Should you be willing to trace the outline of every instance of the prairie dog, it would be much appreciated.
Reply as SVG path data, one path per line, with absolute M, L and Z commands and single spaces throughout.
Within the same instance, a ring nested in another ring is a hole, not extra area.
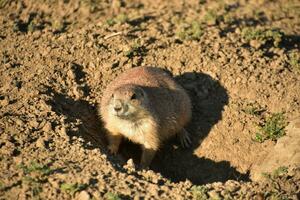
M 189 97 L 185 90 L 165 71 L 161 69 L 152 67 L 136 67 L 124 72 L 109 84 L 103 94 L 99 110 L 105 127 L 109 131 L 108 138 L 109 145 L 108 148 L 111 153 L 117 153 L 122 137 L 125 137 L 136 143 L 141 144 L 142 148 L 141 167 L 148 167 L 154 157 L 156 152 L 164 141 L 173 136 L 178 134 L 182 145 L 188 147 L 191 142 L 188 132 L 183 128 L 191 120 L 191 102 Z

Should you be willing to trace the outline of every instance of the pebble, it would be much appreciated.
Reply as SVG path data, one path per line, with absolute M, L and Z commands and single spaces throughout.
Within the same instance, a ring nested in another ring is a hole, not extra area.
M 50 122 L 46 122 L 43 128 L 41 129 L 45 132 L 49 132 L 52 131 L 52 124 Z
M 43 138 L 39 138 L 36 142 L 36 147 L 40 148 L 44 148 L 45 147 L 45 143 Z
M 251 64 L 248 68 L 249 71 L 252 72 L 254 71 L 255 67 L 252 65 Z
M 228 182 L 230 183 L 226 184 L 226 189 L 231 192 L 235 192 L 240 189 L 240 186 L 233 182 Z
M 134 172 L 136 169 L 136 167 L 133 161 L 133 159 L 129 159 L 124 167 L 126 169 L 131 172 Z
M 235 31 L 236 34 L 240 34 L 241 32 L 240 28 L 236 28 Z
M 158 196 L 158 189 L 156 185 L 154 184 L 150 184 L 147 189 L 149 193 L 150 194 L 156 196 Z
M 218 190 L 222 190 L 223 188 L 223 183 L 219 182 L 216 182 L 212 184 L 213 188 L 217 189 Z
M 74 72 L 72 71 L 74 70 L 69 69 L 71 70 L 68 70 L 67 74 L 69 78 L 74 79 L 75 79 L 76 76 Z
M 81 191 L 77 197 L 76 199 L 79 200 L 89 200 L 90 198 L 90 197 L 89 193 L 85 191 Z
M 250 42 L 250 46 L 254 47 L 255 49 L 259 49 L 261 47 L 262 43 L 260 41 L 256 40 L 251 40 Z
M 61 127 L 59 130 L 60 135 L 65 136 L 67 135 L 67 132 L 65 127 Z
M 59 188 L 59 182 L 55 179 L 51 177 L 50 178 L 49 176 L 48 181 L 52 186 L 54 188 Z
M 232 196 L 229 191 L 225 190 L 222 190 L 220 194 L 226 199 L 232 199 Z
M 74 87 L 73 85 L 72 91 L 74 95 L 76 100 L 77 100 L 83 97 L 84 94 L 82 90 L 76 85 Z
M 23 160 L 22 157 L 18 156 L 20 157 L 14 157 L 13 159 L 16 164 L 19 165 L 21 164 Z
M 32 35 L 33 39 L 35 40 L 40 38 L 42 33 L 41 32 L 40 30 L 37 30 L 33 32 Z
M 89 65 L 90 68 L 95 69 L 96 67 L 96 65 L 92 62 L 90 62 Z
M 91 41 L 87 43 L 86 42 L 86 47 L 92 48 L 91 47 L 93 46 L 93 42 Z
M 36 120 L 31 120 L 30 122 L 29 120 L 29 125 L 34 128 L 38 128 L 39 124 Z
M 22 120 L 18 119 L 16 119 L 15 122 L 18 126 L 23 126 L 24 124 L 24 122 Z
M 216 199 L 214 200 L 221 199 L 221 197 L 219 193 L 213 190 L 211 191 L 209 191 L 208 194 L 211 198 L 212 199 Z
M 9 105 L 9 101 L 7 97 L 6 97 L 2 100 L 0 100 L 0 106 L 4 107 L 8 105 Z

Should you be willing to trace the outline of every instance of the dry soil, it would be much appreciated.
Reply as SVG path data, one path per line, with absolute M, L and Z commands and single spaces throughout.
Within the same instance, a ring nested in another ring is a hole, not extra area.
M 276 140 L 256 141 L 255 136 L 261 123 L 274 113 L 281 113 L 287 123 L 300 116 L 300 4 L 298 0 L 279 1 L 255 0 L 221 0 L 217 1 L 195 0 L 188 1 L 176 0 L 167 1 L 159 0 L 110 1 L 106 0 L 31 0 L 0 0 L 0 191 L 0 199 L 195 199 L 300 199 L 300 168 L 289 169 L 284 162 L 281 167 L 265 175 L 266 179 L 261 181 L 251 181 L 250 174 L 253 166 L 261 162 L 276 144 Z M 136 66 L 153 66 L 168 69 L 190 94 L 193 104 L 193 119 L 187 128 L 193 139 L 192 149 L 182 149 L 176 139 L 167 142 L 155 158 L 149 170 L 138 170 L 135 166 L 141 153 L 139 147 L 125 140 L 119 154 L 115 156 L 109 154 L 106 148 L 105 132 L 96 112 L 103 90 L 110 81 L 123 71 Z

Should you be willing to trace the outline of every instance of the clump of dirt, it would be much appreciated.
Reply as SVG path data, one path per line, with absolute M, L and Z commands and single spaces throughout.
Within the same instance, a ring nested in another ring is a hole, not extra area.
M 15 1 L 5 0 L 0 2 L 0 135 L 0 196 L 4 199 L 68 199 L 72 198 L 85 199 L 238 199 L 298 199 L 300 191 L 300 169 L 296 167 L 292 169 L 280 164 L 266 173 L 264 181 L 256 182 L 250 180 L 249 175 L 255 165 L 269 156 L 272 151 L 277 152 L 276 144 L 290 144 L 285 133 L 280 134 L 280 138 L 258 142 L 255 138 L 260 126 L 268 117 L 280 112 L 286 123 L 300 115 L 300 92 L 299 65 L 300 49 L 299 2 L 295 0 L 287 1 L 182 1 L 95 1 L 88 0 L 60 1 Z M 96 110 L 104 88 L 121 72 L 136 66 L 154 66 L 169 70 L 180 84 L 188 91 L 193 103 L 193 119 L 187 128 L 193 139 L 192 149 L 181 149 L 175 139 L 166 143 L 154 160 L 148 171 L 136 169 L 140 152 L 139 147 L 125 140 L 117 157 L 109 154 L 106 148 L 105 132 Z

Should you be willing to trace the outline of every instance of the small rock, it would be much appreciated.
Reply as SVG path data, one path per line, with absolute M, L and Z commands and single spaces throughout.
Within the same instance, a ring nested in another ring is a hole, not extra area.
M 231 192 L 233 192 L 231 193 L 235 192 L 240 189 L 240 186 L 235 183 L 230 181 L 231 182 L 228 181 L 227 185 L 226 183 L 226 189 Z
M 232 196 L 229 191 L 225 190 L 223 190 L 222 189 L 221 194 L 224 198 L 225 199 L 232 199 Z
M 36 146 L 39 148 L 44 148 L 45 146 L 45 142 L 43 138 L 39 138 L 36 142 Z
M 72 72 L 74 71 L 70 69 L 69 71 L 68 69 L 67 75 L 69 78 L 74 79 L 75 79 L 76 76 L 74 72 Z
M 3 153 L 5 155 L 11 156 L 13 155 L 16 148 L 15 147 L 14 143 L 8 141 L 7 140 L 3 146 L 2 146 L 1 150 L 1 154 Z
M 46 122 L 43 128 L 41 129 L 45 132 L 49 132 L 52 131 L 52 124 L 50 122 Z
M 216 182 L 212 184 L 213 188 L 218 191 L 225 189 L 224 188 L 223 183 L 219 182 Z
M 221 197 L 219 193 L 213 190 L 211 191 L 209 191 L 208 194 L 211 198 L 212 199 L 216 199 L 214 200 L 221 199 Z
M 136 169 L 136 167 L 133 161 L 133 159 L 129 159 L 124 167 L 126 169 L 131 172 L 134 172 Z
M 54 178 L 50 177 L 49 176 L 48 181 L 52 186 L 54 188 L 59 188 L 60 187 L 59 184 L 58 180 Z
M 77 197 L 76 199 L 79 200 L 89 200 L 90 198 L 90 194 L 89 196 L 88 192 L 84 191 L 81 191 Z
M 91 67 L 93 69 L 97 68 L 96 67 L 96 65 L 92 62 L 89 63 L 89 67 Z
M 34 128 L 38 128 L 39 124 L 36 120 L 31 120 L 30 122 L 29 120 L 29 125 Z
M 262 42 L 261 42 L 257 40 L 251 40 L 250 42 L 250 46 L 255 47 L 253 48 L 258 49 L 262 46 Z
M 62 35 L 57 39 L 60 40 L 62 41 L 67 39 L 67 35 L 63 34 L 65 35 Z
M 240 34 L 241 32 L 240 28 L 236 28 L 235 31 L 236 34 Z
M 90 47 L 89 48 L 93 46 L 93 42 L 91 41 L 87 43 L 86 42 L 86 47 Z
M 77 100 L 83 97 L 84 96 L 84 92 L 80 89 L 82 88 L 79 88 L 76 84 L 74 87 L 73 85 L 72 91 L 74 95 L 76 100 Z
M 19 165 L 23 162 L 22 156 L 18 157 L 14 157 L 13 159 L 16 164 Z
M 59 130 L 60 135 L 65 136 L 67 135 L 67 132 L 65 127 L 61 127 Z
M 158 195 L 158 189 L 156 185 L 154 184 L 150 184 L 147 189 L 149 193 L 150 194 L 156 196 Z
M 0 134 L 4 132 L 4 128 L 0 127 Z
M 23 126 L 24 124 L 24 122 L 22 120 L 18 119 L 16 119 L 15 122 L 18 126 Z
M 39 30 L 37 30 L 33 32 L 32 35 L 33 39 L 35 40 L 39 39 L 41 35 L 41 31 Z
M 4 107 L 8 105 L 9 105 L 9 100 L 6 96 L 3 100 L 0 100 L 0 106 Z

